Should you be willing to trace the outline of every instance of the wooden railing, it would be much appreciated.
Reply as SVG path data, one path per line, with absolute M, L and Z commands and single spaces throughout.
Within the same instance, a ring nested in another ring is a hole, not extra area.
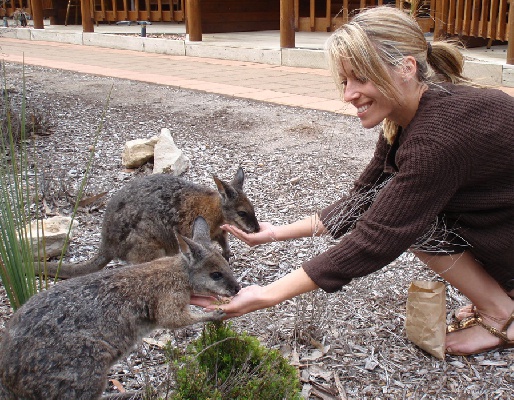
M 0 17 L 12 17 L 16 10 L 22 10 L 30 15 L 31 14 L 30 1 L 28 0 L 0 0 Z
M 434 34 L 435 38 L 456 35 L 493 40 L 508 41 L 509 30 L 513 29 L 514 21 L 509 21 L 509 8 L 512 7 L 508 0 L 437 0 L 435 7 L 435 21 Z
M 149 21 L 156 22 L 160 21 L 167 22 L 184 20 L 185 0 L 91 0 L 92 8 L 92 16 L 95 22 L 139 21 Z
M 347 22 L 354 15 L 363 9 L 381 5 L 393 5 L 415 15 L 422 28 L 426 32 L 430 32 L 434 27 L 434 19 L 432 10 L 435 6 L 435 0 L 295 0 L 295 25 L 298 31 L 332 31 Z

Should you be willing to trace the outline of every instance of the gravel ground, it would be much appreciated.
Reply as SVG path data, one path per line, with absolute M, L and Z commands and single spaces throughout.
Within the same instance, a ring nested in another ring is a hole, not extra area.
M 98 127 L 103 123 L 85 196 L 108 192 L 104 199 L 80 209 L 77 218 L 80 225 L 76 230 L 66 260 L 79 261 L 92 256 L 99 241 L 101 223 L 106 200 L 134 175 L 151 173 L 151 165 L 131 172 L 121 166 L 121 153 L 126 140 L 151 137 L 165 127 L 170 129 L 177 145 L 191 159 L 191 168 L 183 175 L 188 179 L 214 187 L 211 174 L 230 180 L 240 164 L 247 173 L 245 187 L 260 220 L 281 224 L 306 216 L 329 204 L 347 191 L 372 154 L 377 130 L 363 130 L 356 118 L 335 114 L 256 102 L 144 83 L 25 66 L 26 93 L 29 107 L 37 111 L 52 128 L 36 138 L 47 204 L 47 215 L 69 215 L 77 192 Z M 299 368 L 306 397 L 328 399 L 506 399 L 514 397 L 514 352 L 493 352 L 473 357 L 447 357 L 442 362 L 423 352 L 407 340 L 404 327 L 407 290 L 412 279 L 434 280 L 438 278 L 408 252 L 394 262 L 371 276 L 355 280 L 340 292 L 328 295 L 321 291 L 298 297 L 272 308 L 255 312 L 233 320 L 234 327 L 258 337 L 266 346 L 280 349 Z M 335 242 L 327 237 L 273 243 L 251 248 L 231 237 L 231 245 L 234 255 L 231 263 L 242 285 L 270 283 Z M 136 389 L 148 384 L 159 389 L 166 384 L 168 376 L 161 347 L 167 339 L 181 349 L 200 332 L 200 325 L 172 332 L 159 330 L 112 368 L 110 379 L 128 389 Z M 21 65 L 6 64 L 6 85 L 14 100 L 23 92 Z M 0 331 L 12 312 L 0 285 Z M 451 287 L 447 287 L 448 312 L 466 302 L 463 297 Z M 112 262 L 108 267 L 116 267 L 120 263 Z

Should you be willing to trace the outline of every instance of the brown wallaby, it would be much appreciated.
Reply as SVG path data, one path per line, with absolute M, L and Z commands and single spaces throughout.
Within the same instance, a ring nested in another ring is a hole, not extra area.
M 160 257 L 175 255 L 178 251 L 178 245 L 174 230 L 184 236 L 190 237 L 192 224 L 196 217 L 200 215 L 205 218 L 210 227 L 211 239 L 217 241 L 222 248 L 223 255 L 228 261 L 230 254 L 227 233 L 219 227 L 224 223 L 230 223 L 247 232 L 259 232 L 259 225 L 255 215 L 254 207 L 243 191 L 244 171 L 240 166 L 230 184 L 213 176 L 218 192 L 206 186 L 196 184 L 168 174 L 157 174 L 135 179 L 118 191 L 107 204 L 102 227 L 100 248 L 93 258 L 82 263 L 68 264 L 46 263 L 46 273 L 50 276 L 57 276 L 64 279 L 83 275 L 103 269 L 112 259 L 120 259 L 134 264 L 146 262 Z
M 190 294 L 228 297 L 236 295 L 240 288 L 230 269 L 227 261 L 211 244 L 208 224 L 201 216 L 194 221 L 193 239 L 177 235 L 182 252 L 174 256 L 162 258 L 143 264 L 101 271 L 64 281 L 34 296 L 15 312 L 7 324 L 0 346 L 0 399 L 7 400 L 22 398 L 32 400 L 99 399 L 107 383 L 107 373 L 116 360 L 129 351 L 141 336 L 158 327 L 172 329 L 200 322 L 221 320 L 225 314 L 220 310 L 210 312 L 190 313 Z

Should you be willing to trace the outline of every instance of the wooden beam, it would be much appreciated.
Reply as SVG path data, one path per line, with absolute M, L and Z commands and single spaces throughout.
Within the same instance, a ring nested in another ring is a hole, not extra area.
M 295 19 L 294 0 L 280 0 L 280 48 L 295 48 Z
M 44 29 L 44 24 L 43 7 L 42 0 L 32 0 L 31 3 L 31 10 L 34 23 L 34 29 Z
M 81 0 L 81 10 L 82 22 L 83 32 L 94 32 L 94 25 L 92 17 L 92 13 L 91 4 L 90 0 Z
M 514 65 L 514 1 L 510 0 L 510 5 L 508 17 L 508 31 L 509 29 L 508 38 L 507 58 L 506 62 L 507 64 Z
M 186 10 L 187 30 L 189 37 L 189 41 L 202 41 L 202 36 L 201 13 L 200 0 L 186 0 Z

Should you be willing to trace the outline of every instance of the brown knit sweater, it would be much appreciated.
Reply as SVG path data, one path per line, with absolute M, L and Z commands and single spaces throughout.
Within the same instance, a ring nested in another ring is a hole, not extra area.
M 514 278 L 514 98 L 498 90 L 444 84 L 440 86 L 433 86 L 423 94 L 416 114 L 407 128 L 400 131 L 393 145 L 388 145 L 381 134 L 378 140 L 373 158 L 356 182 L 350 194 L 322 211 L 321 216 L 324 225 L 335 238 L 341 238 L 337 244 L 302 265 L 311 279 L 327 292 L 337 291 L 353 278 L 367 275 L 389 264 L 429 232 L 435 221 L 444 218 L 454 231 L 470 245 L 469 249 L 495 279 L 502 284 Z

